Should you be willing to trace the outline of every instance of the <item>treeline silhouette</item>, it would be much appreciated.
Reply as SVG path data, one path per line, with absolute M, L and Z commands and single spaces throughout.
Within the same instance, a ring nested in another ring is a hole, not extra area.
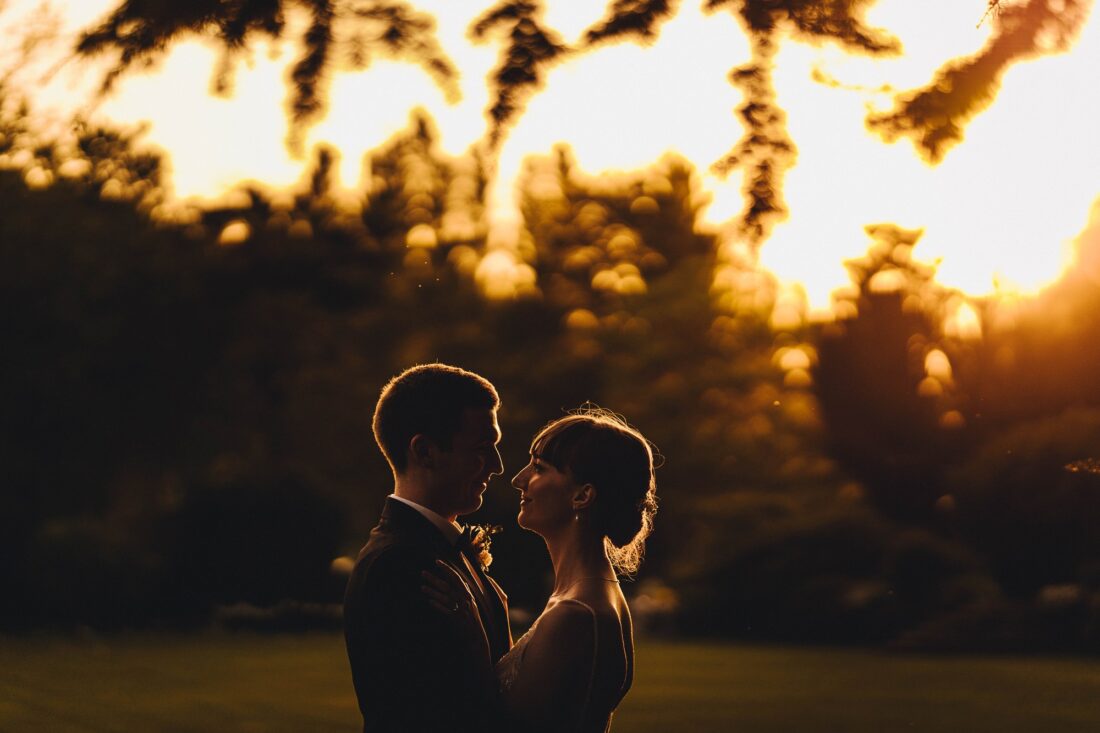
M 769 325 L 776 284 L 746 266 L 752 306 L 732 308 L 715 290 L 716 268 L 726 267 L 714 237 L 695 230 L 700 199 L 690 165 L 673 157 L 618 177 L 586 177 L 564 149 L 530 163 L 521 184 L 525 228 L 517 254 L 487 249 L 482 204 L 487 176 L 476 157 L 451 158 L 437 151 L 430 121 L 422 118 L 371 155 L 369 188 L 351 194 L 330 184 L 337 153 L 320 149 L 302 186 L 291 193 L 242 188 L 217 207 L 186 208 L 166 200 L 159 161 L 117 131 L 83 127 L 68 141 L 35 140 L 21 111 L 3 108 L 0 183 L 0 323 L 3 457 L 0 622 L 4 628 L 200 626 L 239 607 L 293 609 L 336 602 L 343 588 L 340 555 L 355 554 L 391 485 L 368 428 L 377 391 L 389 376 L 412 363 L 440 359 L 482 372 L 502 390 L 505 470 L 523 466 L 530 437 L 541 424 L 588 399 L 623 413 L 657 443 L 666 460 L 657 475 L 663 504 L 649 559 L 632 593 L 641 623 L 684 633 L 811 641 L 897 643 L 928 647 L 1097 649 L 1098 551 L 1093 534 L 1100 498 L 1090 462 L 1100 437 L 1100 393 L 1088 376 L 1097 363 L 1095 289 L 1072 279 L 976 337 L 951 330 L 951 315 L 964 298 L 943 288 L 909 255 L 919 233 L 875 226 L 868 256 L 856 264 L 846 316 L 826 327 Z M 540 541 L 514 525 L 515 494 L 497 479 L 476 519 L 507 527 L 494 543 L 494 572 L 519 608 L 544 600 L 550 568 Z M 1007 318 L 995 303 L 975 303 L 988 325 Z
M 458 99 L 460 72 L 437 38 L 437 18 L 402 0 L 197 0 L 184 4 L 119 1 L 102 20 L 84 29 L 73 49 L 75 58 L 110 57 L 100 89 L 106 94 L 128 70 L 158 61 L 177 43 L 192 34 L 211 39 L 223 54 L 214 69 L 211 88 L 217 94 L 231 93 L 236 66 L 259 39 L 284 40 L 300 25 L 287 21 L 295 14 L 308 21 L 297 40 L 302 50 L 287 73 L 289 148 L 300 152 L 304 129 L 324 117 L 328 80 L 338 70 L 365 71 L 376 57 L 419 64 L 450 100 Z M 742 170 L 744 206 L 735 220 L 741 237 L 758 247 L 787 213 L 783 192 L 785 174 L 794 161 L 797 142 L 789 138 L 785 112 L 776 102 L 773 81 L 774 58 L 782 43 L 791 39 L 814 44 L 830 43 L 852 53 L 886 56 L 902 53 L 902 43 L 888 30 L 867 25 L 864 16 L 875 0 L 704 0 L 703 7 L 715 16 L 727 12 L 741 25 L 751 48 L 751 61 L 729 70 L 728 79 L 745 97 L 735 112 L 745 131 L 726 155 L 709 166 L 720 175 Z M 1003 73 L 1021 61 L 1068 50 L 1076 40 L 1092 9 L 1092 0 L 1025 0 L 1014 4 L 991 0 L 979 24 L 988 22 L 993 31 L 984 47 L 967 57 L 945 58 L 925 85 L 893 91 L 894 108 L 881 112 L 867 110 L 866 126 L 889 142 L 907 136 L 920 155 L 935 165 L 962 139 L 967 123 L 996 99 Z M 498 61 L 485 80 L 490 92 L 481 152 L 490 159 L 557 64 L 617 43 L 658 43 L 664 24 L 677 15 L 682 5 L 668 0 L 608 0 L 603 14 L 570 43 L 544 19 L 546 5 L 538 0 L 499 0 L 468 17 L 465 34 L 476 43 L 497 45 Z

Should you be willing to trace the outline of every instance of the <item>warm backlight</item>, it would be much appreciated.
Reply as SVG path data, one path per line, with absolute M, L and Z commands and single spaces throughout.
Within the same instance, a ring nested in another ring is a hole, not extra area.
M 1093 17 L 1069 52 L 1018 64 L 1005 74 L 998 99 L 967 126 L 965 139 L 934 167 L 923 161 L 907 139 L 888 145 L 863 125 L 868 111 L 890 108 L 892 91 L 918 88 L 947 60 L 979 51 L 991 31 L 989 22 L 975 29 L 987 0 L 881 0 L 868 12 L 868 22 L 898 36 L 905 49 L 899 57 L 875 59 L 787 38 L 776 57 L 774 84 L 799 156 L 784 180 L 789 218 L 777 225 L 760 252 L 762 263 L 789 284 L 800 285 L 813 308 L 828 305 L 830 291 L 848 282 L 842 261 L 865 253 L 867 224 L 888 223 L 925 231 L 912 254 L 923 262 L 939 261 L 938 280 L 971 294 L 1032 292 L 1056 279 L 1072 261 L 1074 239 L 1084 227 L 1100 186 L 1100 151 L 1093 129 L 1100 112 L 1100 25 Z M 653 46 L 621 41 L 569 59 L 557 66 L 502 143 L 490 202 L 491 240 L 507 245 L 519 226 L 513 185 L 525 156 L 549 153 L 558 142 L 570 145 L 581 167 L 592 173 L 642 168 L 670 152 L 694 162 L 710 201 L 702 225 L 719 226 L 737 216 L 742 204 L 738 171 L 724 179 L 709 170 L 744 132 L 734 112 L 742 94 L 727 81 L 728 71 L 750 59 L 746 35 L 729 12 L 707 15 L 693 2 L 683 4 Z M 91 107 L 100 72 L 88 62 L 70 61 L 45 78 L 80 29 L 103 17 L 118 0 L 73 0 L 51 4 L 63 22 L 63 38 L 16 71 L 12 82 L 31 91 L 38 108 L 59 118 L 78 107 L 120 123 L 149 122 L 145 140 L 169 153 L 175 195 L 212 200 L 246 179 L 281 188 L 299 181 L 308 162 L 289 153 L 285 77 L 297 50 L 293 42 L 257 43 L 239 64 L 232 97 L 218 98 L 208 92 L 217 49 L 197 38 L 178 43 L 160 65 L 126 75 L 109 98 Z M 340 178 L 348 188 L 362 184 L 364 154 L 407 125 L 411 109 L 422 107 L 435 119 L 445 151 L 459 156 L 485 135 L 489 94 L 485 80 L 495 64 L 499 40 L 472 46 L 465 29 L 489 4 L 418 0 L 413 6 L 437 16 L 439 41 L 461 72 L 462 99 L 452 104 L 418 66 L 377 59 L 364 72 L 337 72 L 331 80 L 328 115 L 307 130 L 305 151 L 322 142 L 340 151 Z M 569 44 L 604 14 L 604 2 L 551 2 L 544 19 Z M 15 57 L 17 32 L 42 5 L 38 0 L 14 0 L 0 14 L 6 62 Z M 968 313 L 961 313 L 958 328 L 971 329 Z

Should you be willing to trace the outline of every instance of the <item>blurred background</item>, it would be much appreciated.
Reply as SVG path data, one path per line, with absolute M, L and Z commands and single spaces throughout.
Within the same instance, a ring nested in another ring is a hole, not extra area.
M 995 2 L 802 2 L 619 0 L 606 4 L 463 3 L 338 0 L 254 0 L 175 3 L 7 0 L 0 8 L 0 659 L 14 701 L 0 707 L 0 727 L 64 729 L 131 710 L 150 729 L 283 728 L 246 706 L 293 700 L 286 729 L 354 729 L 357 716 L 338 631 L 345 578 L 393 484 L 369 429 L 374 403 L 386 379 L 413 363 L 440 360 L 482 373 L 501 391 L 504 469 L 472 521 L 500 524 L 492 568 L 524 627 L 543 605 L 553 582 L 542 540 L 516 527 L 517 495 L 509 486 L 539 426 L 588 400 L 623 414 L 660 448 L 660 511 L 643 570 L 626 588 L 641 636 L 638 687 L 621 714 L 622 730 L 662 730 L 687 714 L 700 730 L 779 730 L 820 717 L 835 693 L 885 683 L 884 705 L 836 711 L 836 730 L 878 730 L 915 721 L 930 729 L 1005 730 L 992 708 L 1023 715 L 1025 729 L 1093 730 L 1100 722 L 1100 532 L 1100 147 L 1093 143 L 1100 106 L 1100 31 L 1087 0 Z M 224 664 L 255 681 L 195 708 L 193 684 L 210 684 Z M 255 674 L 317 675 L 294 687 L 260 685 Z M 145 676 L 187 658 L 174 681 Z M 955 701 L 930 712 L 928 698 Z

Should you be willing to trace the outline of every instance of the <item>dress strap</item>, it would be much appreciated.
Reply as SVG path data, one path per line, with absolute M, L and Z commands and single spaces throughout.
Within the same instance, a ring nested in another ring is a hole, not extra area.
M 595 618 L 596 616 L 596 612 L 591 606 L 584 602 L 577 599 L 569 598 L 562 598 L 555 601 L 559 604 L 570 603 L 579 605 L 583 607 Z

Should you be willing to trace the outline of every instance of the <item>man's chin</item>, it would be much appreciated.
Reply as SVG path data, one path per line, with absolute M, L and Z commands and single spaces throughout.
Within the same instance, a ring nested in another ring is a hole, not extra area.
M 483 504 L 483 499 L 480 493 L 472 499 L 470 503 L 459 512 L 460 517 L 476 512 Z

